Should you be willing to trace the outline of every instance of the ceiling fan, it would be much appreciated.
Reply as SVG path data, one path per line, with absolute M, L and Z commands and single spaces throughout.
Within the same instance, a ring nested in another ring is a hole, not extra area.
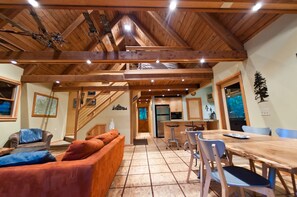
M 37 24 L 38 25 L 39 33 L 32 32 L 23 26 L 12 20 L 6 16 L 4 14 L 0 13 L 0 18 L 8 23 L 9 23 L 14 27 L 15 27 L 22 31 L 17 31 L 4 29 L 0 29 L 0 32 L 8 33 L 26 36 L 30 36 L 33 39 L 37 41 L 41 44 L 47 47 L 55 49 L 56 51 L 60 51 L 57 46 L 58 45 L 60 46 L 66 42 L 63 38 L 60 33 L 52 32 L 48 32 L 45 27 L 42 23 L 36 12 L 33 8 L 31 8 L 30 13 Z

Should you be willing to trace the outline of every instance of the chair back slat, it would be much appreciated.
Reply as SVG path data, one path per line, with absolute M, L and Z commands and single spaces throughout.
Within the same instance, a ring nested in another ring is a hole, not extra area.
M 288 129 L 278 128 L 277 127 L 276 132 L 279 137 L 286 138 L 297 138 L 297 130 L 290 130 Z
M 198 137 L 198 141 L 199 139 L 200 146 L 205 155 L 206 158 L 203 159 L 206 159 L 211 162 L 215 161 L 215 158 L 213 152 L 212 147 L 213 143 L 216 147 L 218 152 L 218 156 L 220 159 L 223 155 L 225 151 L 225 143 L 221 140 L 206 140 L 202 138 L 202 134 L 199 134 Z
M 189 144 L 193 145 L 191 146 L 196 146 L 197 144 L 196 136 L 197 136 L 203 132 L 200 131 L 186 131 L 187 137 Z
M 266 128 L 262 128 L 252 127 L 244 125 L 243 127 L 242 125 L 242 129 L 244 132 L 257 134 L 264 135 L 271 135 L 271 129 L 267 127 Z

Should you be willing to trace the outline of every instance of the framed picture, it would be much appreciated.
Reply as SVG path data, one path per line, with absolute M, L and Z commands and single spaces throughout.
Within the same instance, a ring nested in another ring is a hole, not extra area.
M 95 106 L 96 104 L 96 99 L 87 98 L 86 100 L 87 106 Z
M 32 117 L 53 117 L 53 118 L 57 116 L 58 106 L 58 98 L 49 96 L 44 94 L 36 93 L 35 91 L 34 96 L 32 113 Z
M 88 96 L 95 96 L 96 95 L 96 91 L 88 91 Z

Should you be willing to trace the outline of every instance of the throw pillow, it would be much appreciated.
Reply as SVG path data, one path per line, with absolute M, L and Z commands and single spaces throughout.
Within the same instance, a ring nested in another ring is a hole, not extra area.
M 109 143 L 114 139 L 117 137 L 118 137 L 119 134 L 117 129 L 112 129 L 114 130 L 110 130 L 109 132 L 95 136 L 94 138 L 99 139 L 103 141 L 105 145 Z
M 13 154 L 8 155 L 0 157 L 0 167 L 17 166 L 24 165 L 39 164 L 43 163 L 56 161 L 55 157 L 53 157 L 49 151 L 38 151 L 34 152 L 24 152 Z
M 65 155 L 63 156 L 62 161 L 77 160 L 86 158 L 95 152 L 96 152 L 101 149 L 104 145 L 104 143 L 100 140 L 96 139 L 92 140 L 88 140 L 87 141 L 83 140 L 79 140 L 73 141 L 66 151 Z
M 20 144 L 35 142 L 43 140 L 42 139 L 42 130 L 40 129 L 21 129 L 20 132 Z

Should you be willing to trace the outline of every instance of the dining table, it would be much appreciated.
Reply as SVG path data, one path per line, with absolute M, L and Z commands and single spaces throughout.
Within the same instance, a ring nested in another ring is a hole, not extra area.
M 228 130 L 206 130 L 202 131 L 203 139 L 218 140 L 223 140 L 225 144 L 228 154 L 235 155 L 249 159 L 264 164 L 269 168 L 268 177 L 271 187 L 275 188 L 276 169 L 285 171 L 290 173 L 297 174 L 297 139 L 281 138 L 277 136 L 269 136 L 244 132 Z M 224 136 L 227 134 L 232 136 Z

